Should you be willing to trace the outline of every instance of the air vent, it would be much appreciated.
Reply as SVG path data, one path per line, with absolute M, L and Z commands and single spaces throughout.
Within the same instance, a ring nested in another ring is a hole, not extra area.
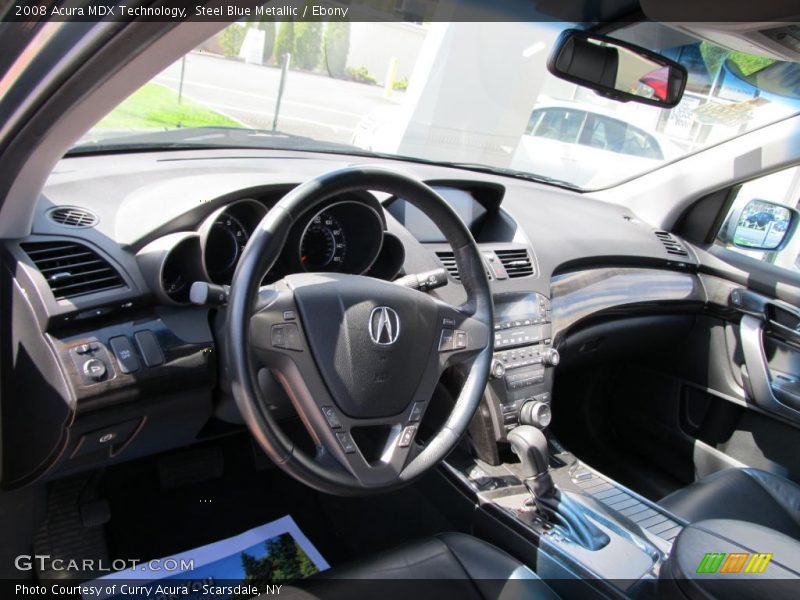
M 85 209 L 74 207 L 60 207 L 51 210 L 48 214 L 50 219 L 59 224 L 70 227 L 84 228 L 96 225 L 98 218 L 95 214 Z
M 125 284 L 117 271 L 94 251 L 82 244 L 63 241 L 56 242 L 34 242 L 22 244 L 22 248 L 31 259 L 47 281 L 56 299 L 66 299 L 85 294 L 121 287 Z
M 680 242 L 679 240 L 666 231 L 657 230 L 655 234 L 664 246 L 668 254 L 684 257 L 688 257 L 689 255 L 687 251 Z
M 495 253 L 505 268 L 509 278 L 518 278 L 533 275 L 534 271 L 531 259 L 526 249 L 520 248 L 521 249 L 496 250 Z
M 459 270 L 454 255 L 453 251 L 436 251 L 436 255 L 438 258 L 442 265 L 453 278 L 460 281 Z

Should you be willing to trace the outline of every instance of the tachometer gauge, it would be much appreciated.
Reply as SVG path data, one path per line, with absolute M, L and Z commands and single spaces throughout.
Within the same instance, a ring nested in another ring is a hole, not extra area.
M 314 217 L 305 230 L 300 240 L 300 261 L 306 271 L 336 271 L 340 269 L 344 260 L 347 244 L 343 229 L 338 220 L 325 211 Z
M 177 297 L 187 288 L 187 282 L 185 277 L 177 265 L 170 263 L 166 264 L 162 274 L 162 286 L 166 294 L 173 298 Z
M 210 278 L 216 283 L 229 283 L 239 259 L 249 239 L 249 235 L 247 230 L 238 219 L 224 212 L 214 222 L 209 232 L 206 247 L 206 267 Z

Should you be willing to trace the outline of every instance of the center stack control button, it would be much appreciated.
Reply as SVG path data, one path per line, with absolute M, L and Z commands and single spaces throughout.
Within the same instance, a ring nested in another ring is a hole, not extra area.
M 500 379 L 504 377 L 506 370 L 505 365 L 500 361 L 496 359 L 492 361 L 491 368 L 490 372 L 492 377 L 496 379 Z

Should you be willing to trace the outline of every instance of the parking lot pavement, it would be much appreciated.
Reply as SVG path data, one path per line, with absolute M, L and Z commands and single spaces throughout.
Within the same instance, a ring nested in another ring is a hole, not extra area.
M 389 100 L 383 96 L 383 87 L 333 79 L 327 76 L 289 70 L 279 115 L 278 129 L 284 132 L 332 142 L 349 143 L 354 129 L 360 119 L 374 109 L 398 103 L 403 94 L 395 91 Z M 191 53 L 186 58 L 183 92 L 186 96 L 235 119 L 250 127 L 270 129 L 272 125 L 281 72 L 279 68 L 254 65 L 207 54 Z M 181 65 L 179 60 L 153 80 L 177 91 L 180 79 Z

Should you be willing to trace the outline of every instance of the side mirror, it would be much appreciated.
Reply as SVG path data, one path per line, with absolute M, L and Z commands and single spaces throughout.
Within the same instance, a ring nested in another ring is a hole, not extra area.
M 744 207 L 739 215 L 733 235 L 732 244 L 743 249 L 765 251 L 774 251 L 782 249 L 791 238 L 798 221 L 798 212 L 783 205 L 759 199 L 753 199 Z
M 676 106 L 681 100 L 687 82 L 687 71 L 682 65 L 647 49 L 611 38 L 574 29 L 569 29 L 562 32 L 548 60 L 548 69 L 554 76 L 593 90 L 600 95 L 624 102 L 631 101 L 669 108 Z

